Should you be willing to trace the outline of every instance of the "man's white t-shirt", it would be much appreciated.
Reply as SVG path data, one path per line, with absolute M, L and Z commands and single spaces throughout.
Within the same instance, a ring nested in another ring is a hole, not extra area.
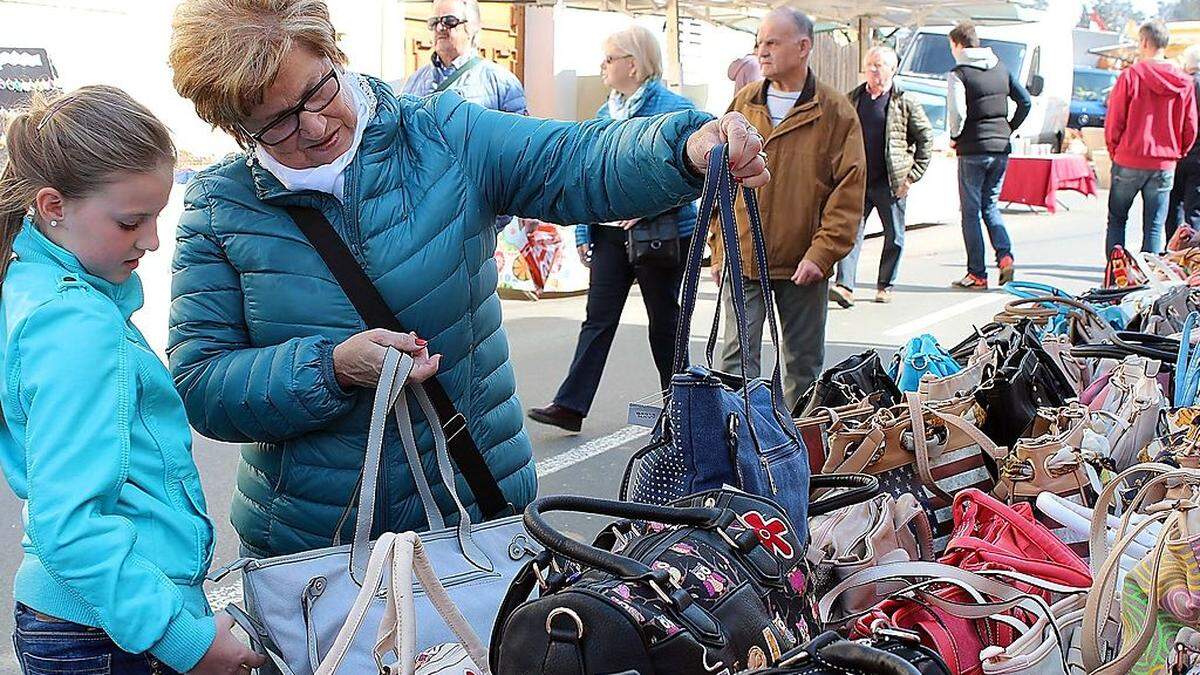
M 769 87 L 767 93 L 767 103 L 773 127 L 779 125 L 787 116 L 795 105 L 802 92 L 786 92 L 778 90 L 772 82 Z

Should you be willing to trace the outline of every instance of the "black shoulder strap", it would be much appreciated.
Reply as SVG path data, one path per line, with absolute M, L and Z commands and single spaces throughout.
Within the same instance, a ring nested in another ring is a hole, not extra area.
M 309 242 L 321 257 L 359 314 L 370 328 L 380 328 L 397 332 L 407 332 L 333 227 L 318 209 L 287 205 L 286 210 Z M 438 418 L 446 433 L 449 451 L 473 493 L 486 520 L 512 514 L 514 510 L 511 504 L 506 500 L 469 431 L 465 417 L 457 411 L 452 401 L 438 379 L 434 377 L 425 382 L 424 386 L 436 410 Z
M 482 58 L 477 55 L 462 65 L 453 73 L 436 86 L 433 93 L 438 93 L 448 89 L 465 74 L 482 63 Z

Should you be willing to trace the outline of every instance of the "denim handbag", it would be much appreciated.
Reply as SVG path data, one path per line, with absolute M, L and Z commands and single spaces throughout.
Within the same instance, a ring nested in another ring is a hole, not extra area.
M 893 373 L 901 392 L 913 392 L 918 390 L 921 379 L 927 373 L 938 378 L 944 377 L 958 373 L 963 367 L 949 353 L 940 346 L 935 338 L 929 334 L 923 334 L 908 341 L 898 356 L 897 372 Z
M 393 349 L 387 350 L 374 400 L 352 544 L 340 545 L 336 533 L 332 547 L 258 560 L 242 559 L 210 576 L 215 581 L 234 569 L 242 570 L 247 614 L 231 605 L 229 609 L 260 652 L 267 653 L 281 671 L 290 675 L 312 675 L 333 645 L 361 589 L 374 542 L 370 542 L 386 421 L 394 412 L 401 442 L 428 520 L 429 532 L 420 535 L 425 553 L 453 603 L 478 634 L 489 635 L 496 614 L 509 585 L 521 567 L 542 549 L 527 534 L 519 515 L 474 525 L 458 497 L 445 436 L 422 385 L 406 381 L 414 360 Z M 440 512 L 418 454 L 406 393 L 412 394 L 433 435 L 439 476 L 457 509 L 458 523 L 448 526 Z M 421 588 L 414 586 L 418 651 L 457 639 Z M 375 630 L 356 634 L 339 672 L 372 673 L 382 670 L 375 656 Z M 366 626 L 377 627 L 385 613 L 385 595 L 378 592 L 364 619 Z M 343 522 L 350 517 L 353 503 L 343 514 Z
M 770 380 L 746 378 L 746 352 L 742 352 L 741 377 L 718 372 L 711 367 L 718 326 L 714 321 L 707 348 L 708 366 L 689 365 L 689 346 L 692 318 L 696 303 L 705 238 L 697 235 L 692 239 L 684 276 L 673 375 L 664 408 L 653 433 L 650 445 L 635 454 L 627 468 L 621 491 L 622 499 L 664 505 L 689 495 L 729 485 L 776 502 L 796 527 L 799 541 L 806 544 L 810 470 L 808 454 L 798 429 L 784 406 L 778 357 Z M 726 256 L 725 279 L 730 291 L 739 335 L 747 335 L 744 279 L 733 207 L 735 197 L 724 144 L 712 149 L 699 215 L 702 223 L 717 209 Z M 756 261 L 772 340 L 778 352 L 778 340 L 763 232 L 755 192 L 743 187 Z

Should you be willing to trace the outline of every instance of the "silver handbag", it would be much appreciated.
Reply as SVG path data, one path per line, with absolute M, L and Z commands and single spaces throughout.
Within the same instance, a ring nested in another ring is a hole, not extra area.
M 489 635 L 500 605 L 515 574 L 541 549 L 526 532 L 519 515 L 473 525 L 457 494 L 444 432 L 438 423 L 432 403 L 420 384 L 406 382 L 414 364 L 412 358 L 390 348 L 386 355 L 375 397 L 361 482 L 354 539 L 350 546 L 340 545 L 336 535 L 332 547 L 258 560 L 242 559 L 214 573 L 210 579 L 216 581 L 232 570 L 242 570 L 247 613 L 232 605 L 228 610 L 248 633 L 255 648 L 271 656 L 280 670 L 290 675 L 312 675 L 333 644 L 360 591 L 373 545 L 370 541 L 385 424 L 390 412 L 395 415 L 406 457 L 427 516 L 429 531 L 420 538 L 439 580 L 478 635 Z M 439 476 L 458 509 L 459 525 L 448 528 L 439 511 L 418 454 L 405 392 L 412 393 L 433 433 Z M 419 586 L 413 589 L 418 628 L 417 651 L 457 640 Z M 342 661 L 342 673 L 374 673 L 382 667 L 374 656 L 374 630 L 360 631 Z M 378 592 L 365 617 L 366 626 L 378 626 L 385 610 L 385 598 Z

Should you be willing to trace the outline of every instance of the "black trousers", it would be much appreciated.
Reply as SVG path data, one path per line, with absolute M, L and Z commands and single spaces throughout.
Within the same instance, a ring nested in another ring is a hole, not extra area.
M 587 416 L 595 396 L 628 294 L 636 279 L 649 317 L 649 342 L 662 389 L 666 390 L 672 376 L 675 338 L 679 313 L 679 294 L 690 236 L 680 240 L 681 259 L 676 267 L 633 266 L 628 259 L 625 246 L 626 233 L 622 230 L 606 226 L 592 227 L 593 251 L 585 321 L 582 325 L 575 354 L 566 378 L 555 395 L 554 403 Z
M 1179 225 L 1183 224 L 1195 229 L 1200 229 L 1200 160 L 1182 160 L 1176 166 L 1174 181 L 1169 202 L 1166 224 L 1166 240 L 1169 242 Z

